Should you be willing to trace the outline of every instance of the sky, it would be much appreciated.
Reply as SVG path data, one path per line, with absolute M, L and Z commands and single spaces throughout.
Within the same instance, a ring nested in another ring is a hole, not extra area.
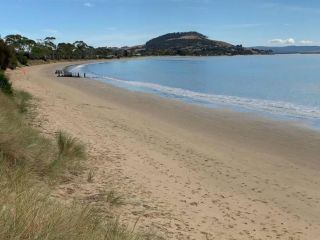
M 51 36 L 57 37 L 57 42 L 73 42 L 77 40 L 82 40 L 93 46 L 130 46 L 143 44 L 150 39 L 169 32 L 197 31 L 213 39 L 246 46 L 273 46 L 296 45 L 320 45 L 320 36 L 319 32 L 320 20 L 320 0 L 314 0 L 0 0 L 0 31 L 1 37 L 11 34 L 20 34 L 36 40 Z

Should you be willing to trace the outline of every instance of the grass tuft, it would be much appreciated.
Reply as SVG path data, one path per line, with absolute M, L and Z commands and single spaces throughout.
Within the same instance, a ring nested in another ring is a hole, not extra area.
M 80 143 L 78 139 L 70 136 L 64 132 L 60 131 L 57 134 L 57 142 L 59 154 L 59 158 L 69 159 L 84 159 L 85 157 L 85 150 L 84 146 Z
M 115 190 L 111 190 L 106 193 L 106 202 L 108 202 L 111 206 L 115 206 L 124 205 L 125 203 L 124 198 L 123 196 L 118 194 Z
M 78 139 L 70 136 L 64 132 L 63 131 L 59 131 L 56 136 L 57 150 L 58 150 L 57 157 L 52 161 L 51 166 L 51 170 L 56 173 L 57 173 L 61 170 L 58 169 L 68 169 L 72 171 L 76 172 L 76 170 L 80 168 L 80 161 L 85 159 L 86 157 L 85 148 L 80 142 Z
M 94 180 L 94 171 L 92 170 L 91 169 L 88 173 L 87 178 L 87 182 L 92 183 Z
M 24 113 L 28 112 L 30 105 L 30 101 L 32 98 L 31 94 L 27 93 L 29 92 L 21 91 L 15 91 L 14 94 L 15 100 L 17 104 L 18 110 L 20 113 Z

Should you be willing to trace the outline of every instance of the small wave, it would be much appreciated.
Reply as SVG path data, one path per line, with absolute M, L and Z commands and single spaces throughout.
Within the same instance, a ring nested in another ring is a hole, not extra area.
M 221 95 L 209 94 L 201 93 L 179 88 L 170 87 L 152 83 L 133 81 L 127 81 L 111 77 L 103 76 L 99 76 L 95 74 L 91 73 L 87 77 L 109 82 L 119 86 L 126 87 L 130 89 L 130 86 L 146 91 L 152 91 L 157 93 L 161 95 L 166 95 L 175 98 L 188 100 L 197 103 L 216 105 L 224 105 L 238 107 L 245 109 L 256 111 L 261 111 L 270 113 L 289 117 L 313 119 L 320 119 L 320 108 L 301 105 L 291 103 L 287 102 L 267 100 L 247 98 L 243 97 Z M 85 66 L 81 65 L 80 67 L 82 68 Z M 79 68 L 76 70 L 80 70 Z
M 265 111 L 278 114 L 302 118 L 309 118 L 320 119 L 320 108 L 304 106 L 286 102 L 266 100 L 247 98 L 234 96 L 218 95 L 208 94 L 196 92 L 184 89 L 178 88 L 169 87 L 152 83 L 129 81 L 122 80 L 110 77 L 101 77 L 104 79 L 109 80 L 123 84 L 136 87 L 140 87 L 152 90 L 161 93 L 165 94 L 170 95 L 177 98 L 184 98 L 189 99 L 195 102 L 199 102 L 211 104 L 217 104 L 232 105 L 238 107 L 254 110 Z
M 71 65 L 66 67 L 67 70 L 74 73 L 79 72 L 87 65 L 85 64 L 82 64 L 78 65 Z

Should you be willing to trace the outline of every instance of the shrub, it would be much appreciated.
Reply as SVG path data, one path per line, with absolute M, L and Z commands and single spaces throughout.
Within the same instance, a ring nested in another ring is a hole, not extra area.
M 1 72 L 0 73 L 0 88 L 2 92 L 8 95 L 12 95 L 13 94 L 12 85 L 7 77 Z
M 7 67 L 14 68 L 17 66 L 17 62 L 14 49 L 6 44 L 1 38 L 0 41 L 0 69 L 5 70 L 6 70 Z
M 23 65 L 28 65 L 28 58 L 25 54 L 21 53 L 18 53 L 16 57 L 17 57 L 18 62 Z

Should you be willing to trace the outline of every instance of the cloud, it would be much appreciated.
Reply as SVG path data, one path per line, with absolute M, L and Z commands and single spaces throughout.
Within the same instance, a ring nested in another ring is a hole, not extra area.
M 301 40 L 300 43 L 302 44 L 309 45 L 307 44 L 312 44 L 315 42 L 311 40 Z
M 90 8 L 94 6 L 93 4 L 89 2 L 85 2 L 83 5 L 83 6 L 88 7 Z
M 275 44 L 287 44 L 291 45 L 295 43 L 295 40 L 293 38 L 290 38 L 286 39 L 273 39 L 269 41 L 270 43 Z

